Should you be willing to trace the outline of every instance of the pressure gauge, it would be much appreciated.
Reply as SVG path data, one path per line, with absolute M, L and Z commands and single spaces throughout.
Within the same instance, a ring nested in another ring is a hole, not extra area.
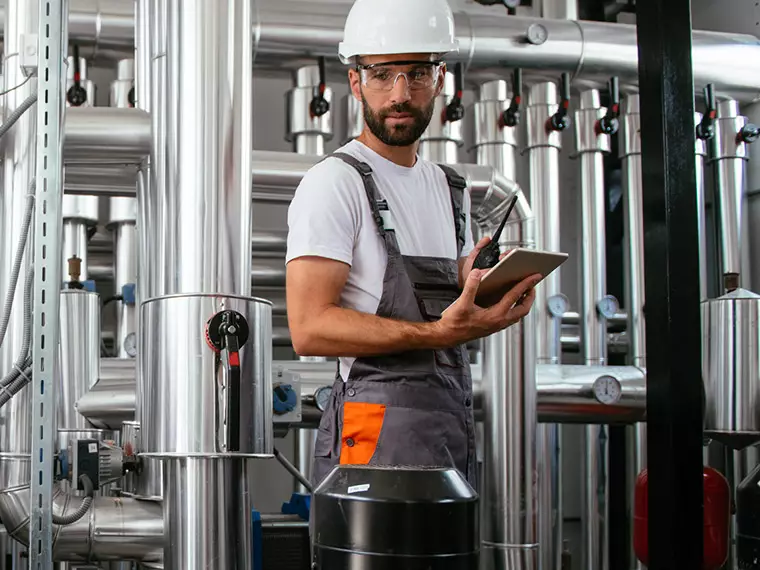
M 594 382 L 592 389 L 594 396 L 599 403 L 607 405 L 614 405 L 620 401 L 622 394 L 622 388 L 620 382 L 614 377 L 606 375 L 598 377 Z
M 136 341 L 136 336 L 134 332 L 131 332 L 125 337 L 123 342 L 125 351 L 129 357 L 135 357 L 137 352 Z
M 315 393 L 315 400 L 316 406 L 320 411 L 324 412 L 328 405 L 331 394 L 332 386 L 323 386 L 318 389 Z
M 548 32 L 547 28 L 543 25 L 538 23 L 532 23 L 528 28 L 526 32 L 526 37 L 529 43 L 536 45 L 542 45 L 547 41 L 548 37 Z
M 547 299 L 547 308 L 550 314 L 554 317 L 561 318 L 567 311 L 569 306 L 569 302 L 566 296 L 562 294 L 558 294 L 552 296 Z
M 615 297 L 611 295 L 607 295 L 600 300 L 597 304 L 597 309 L 599 313 L 602 317 L 606 319 L 610 319 L 614 317 L 619 311 L 619 303 Z

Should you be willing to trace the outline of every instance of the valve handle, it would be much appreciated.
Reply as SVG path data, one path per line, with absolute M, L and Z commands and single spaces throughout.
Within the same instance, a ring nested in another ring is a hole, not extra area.
M 463 67 L 461 62 L 457 62 L 454 69 L 455 85 L 455 95 L 449 103 L 444 109 L 442 115 L 442 123 L 461 121 L 465 114 L 465 108 L 462 102 L 464 87 Z
M 619 111 L 620 107 L 619 88 L 618 77 L 612 77 L 609 82 L 610 102 L 606 115 L 599 120 L 597 125 L 600 132 L 609 135 L 613 135 L 617 133 L 619 129 Z
M 324 96 L 326 89 L 326 82 L 325 61 L 325 57 L 320 57 L 318 61 L 319 71 L 319 84 L 315 86 L 312 100 L 310 103 L 310 113 L 312 118 L 320 117 L 326 114 L 330 109 L 330 104 Z
M 522 73 L 520 68 L 515 68 L 513 74 L 513 95 L 510 105 L 501 115 L 499 121 L 499 125 L 501 128 L 508 127 L 514 127 L 519 124 L 521 112 L 520 111 L 520 107 L 522 96 Z
M 560 88 L 560 101 L 557 112 L 549 118 L 547 126 L 549 130 L 558 131 L 565 131 L 570 125 L 570 121 L 568 113 L 570 102 L 570 77 L 568 72 L 561 75 Z
M 717 114 L 717 110 L 715 101 L 714 88 L 713 84 L 707 84 L 704 89 L 704 94 L 706 109 L 702 119 L 696 128 L 696 137 L 702 140 L 710 140 L 714 135 L 714 124 Z

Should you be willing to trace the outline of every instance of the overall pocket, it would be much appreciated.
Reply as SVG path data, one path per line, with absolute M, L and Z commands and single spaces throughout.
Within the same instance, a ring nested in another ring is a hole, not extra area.
M 446 309 L 459 297 L 460 293 L 458 286 L 451 284 L 413 283 L 414 292 L 417 299 L 421 314 L 425 321 L 432 322 L 439 320 Z M 445 349 L 434 350 L 436 363 L 445 368 L 461 368 L 464 364 L 464 355 L 462 346 Z

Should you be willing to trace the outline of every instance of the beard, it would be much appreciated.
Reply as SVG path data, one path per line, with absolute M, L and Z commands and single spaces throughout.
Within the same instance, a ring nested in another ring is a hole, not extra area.
M 410 146 L 420 138 L 427 128 L 432 118 L 435 102 L 434 97 L 425 108 L 414 107 L 408 103 L 395 104 L 385 109 L 376 111 L 371 108 L 362 94 L 364 122 L 375 137 L 388 146 Z M 409 124 L 400 124 L 389 126 L 385 123 L 387 118 L 391 113 L 409 113 L 414 120 Z

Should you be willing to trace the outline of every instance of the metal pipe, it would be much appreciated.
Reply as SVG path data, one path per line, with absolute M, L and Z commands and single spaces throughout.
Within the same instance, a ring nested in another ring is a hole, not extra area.
M 639 95 L 630 95 L 624 100 L 621 108 L 620 155 L 622 166 L 625 244 L 625 306 L 628 312 L 627 330 L 630 343 L 627 360 L 627 364 L 646 368 L 646 333 L 644 305 L 645 284 L 644 263 L 643 203 L 640 126 L 641 122 Z M 633 502 L 636 478 L 646 466 L 646 424 L 640 423 L 627 430 L 626 443 L 628 460 L 626 486 L 627 512 L 632 515 L 634 508 Z M 643 569 L 634 552 L 632 533 L 628 533 L 628 552 L 631 568 Z M 699 235 L 704 236 L 704 213 L 703 199 L 699 201 L 700 207 L 702 230 Z M 698 162 L 697 187 L 698 198 L 704 190 L 699 183 L 702 174 Z M 700 243 L 700 257 L 705 255 L 704 243 Z M 633 528 L 633 520 L 629 517 L 629 528 Z
M 76 195 L 78 196 L 64 196 L 62 202 L 63 235 L 62 258 L 62 276 L 64 281 L 70 281 L 69 259 L 76 257 L 80 259 L 80 273 L 78 277 L 78 281 L 86 281 L 88 277 L 88 243 L 89 231 L 98 225 L 98 197 L 92 196 Z
M 448 71 L 444 77 L 443 87 L 440 94 L 434 100 L 433 118 L 419 140 L 419 156 L 434 163 L 453 164 L 459 163 L 458 150 L 463 144 L 463 124 L 462 120 L 454 121 L 447 121 L 441 119 L 447 106 L 456 93 L 455 75 Z
M 113 258 L 113 295 L 118 296 L 122 295 L 124 286 L 135 285 L 137 281 L 137 202 L 135 198 L 123 197 L 111 197 L 109 201 L 109 220 L 106 227 L 113 233 Z M 134 302 L 128 303 L 123 299 L 116 303 L 116 330 L 114 345 L 119 358 L 130 358 L 136 356 L 136 340 L 137 322 L 136 307 Z
M 66 111 L 64 127 L 64 163 L 95 164 L 111 163 L 124 164 L 139 164 L 150 151 L 151 137 L 151 125 L 149 115 L 144 111 L 137 109 L 109 107 L 69 107 Z
M 557 87 L 553 82 L 535 84 L 529 90 L 526 110 L 527 150 L 529 159 L 530 193 L 537 222 L 536 235 L 536 248 L 548 251 L 560 251 L 560 202 L 559 155 L 561 148 L 561 132 L 547 128 L 548 121 L 559 108 Z M 559 568 L 561 564 L 563 528 L 561 427 L 553 424 L 539 425 L 536 432 L 537 451 L 537 470 L 540 474 L 538 484 L 538 534 L 540 567 L 550 570 Z M 561 296 L 560 271 L 555 271 L 544 279 L 542 286 L 538 288 L 534 308 L 537 330 L 536 355 L 538 364 L 559 364 L 561 360 L 561 317 L 552 312 L 550 301 L 566 301 Z M 567 308 L 559 306 L 554 312 Z
M 455 14 L 455 27 L 461 49 L 450 61 L 463 61 L 471 78 L 475 69 L 502 74 L 505 61 L 528 72 L 525 76 L 536 75 L 548 79 L 560 72 L 572 73 L 574 84 L 601 87 L 612 76 L 619 76 L 622 88 L 638 84 L 638 62 L 636 26 L 614 23 L 549 19 L 502 15 L 495 11 L 483 15 L 458 10 Z M 307 53 L 309 58 L 322 56 L 337 60 L 337 44 L 342 40 L 343 28 L 350 4 L 320 3 L 301 1 L 284 4 L 273 0 L 256 0 L 253 32 L 256 64 L 280 68 L 285 65 L 297 65 Z M 698 90 L 708 83 L 714 83 L 722 96 L 728 95 L 743 101 L 753 101 L 760 93 L 760 41 L 755 36 L 698 31 L 693 33 L 694 83 Z
M 537 368 L 537 408 L 538 421 L 544 423 L 569 423 L 576 424 L 604 422 L 625 424 L 645 420 L 646 387 L 644 370 L 633 367 L 597 367 L 591 366 L 539 364 Z M 104 365 L 100 380 L 77 403 L 77 409 L 92 425 L 106 429 L 117 429 L 121 424 L 135 420 L 135 369 L 126 367 L 114 368 L 113 362 L 121 359 L 103 359 Z M 315 406 L 316 391 L 324 387 L 330 387 L 335 379 L 335 362 L 307 362 L 286 360 L 273 362 L 273 370 L 280 369 L 296 373 L 300 376 L 304 417 L 302 428 L 315 428 L 322 414 Z M 599 388 L 604 378 L 615 378 L 621 386 L 621 398 L 614 403 L 605 403 L 599 400 L 594 389 L 595 383 Z M 474 402 L 477 414 L 481 417 L 484 383 L 481 365 L 475 363 L 472 367 Z
M 479 100 L 473 105 L 474 127 L 474 147 L 476 151 L 478 164 L 491 166 L 508 179 L 516 179 L 516 157 L 518 145 L 518 129 L 509 127 L 501 127 L 500 122 L 501 113 L 509 107 L 511 100 L 508 95 L 508 86 L 505 80 L 494 80 L 481 85 L 479 89 Z
M 578 2 L 575 0 L 542 0 L 538 3 L 539 15 L 541 18 L 574 20 L 578 19 Z
M 760 291 L 760 264 L 757 260 L 760 256 L 760 145 L 754 143 L 750 148 L 750 159 L 747 165 L 747 182 L 746 189 L 748 217 L 755 222 L 748 223 L 751 279 L 749 288 L 753 291 Z M 756 125 L 760 124 L 760 102 L 747 106 L 743 109 L 749 121 Z
M 331 140 L 333 136 L 333 114 L 332 109 L 320 116 L 314 116 L 310 111 L 310 104 L 314 95 L 314 90 L 320 83 L 319 67 L 315 65 L 309 65 L 299 69 L 294 73 L 295 85 L 286 95 L 287 120 L 285 140 L 293 143 L 295 152 L 299 154 L 324 156 L 325 152 L 325 142 Z M 333 91 L 330 87 L 326 87 L 323 96 L 330 104 L 333 100 Z
M 605 226 L 605 192 L 603 162 L 603 153 L 610 151 L 610 138 L 597 129 L 598 122 L 606 113 L 606 108 L 601 108 L 599 92 L 595 90 L 581 92 L 580 106 L 575 119 L 576 146 L 580 160 L 582 224 L 582 317 L 581 332 L 584 360 L 587 365 L 603 365 L 607 363 L 607 330 L 601 312 L 601 303 L 606 291 Z M 584 435 L 584 459 L 582 463 L 582 567 L 591 570 L 608 570 L 608 536 L 607 439 L 605 426 L 587 426 Z
M 78 562 L 131 560 L 148 561 L 162 560 L 164 539 L 164 525 L 161 505 L 157 503 L 126 498 L 104 497 L 95 497 L 89 511 L 83 518 L 71 525 L 55 527 L 53 541 L 54 560 Z M 0 516 L 10 536 L 29 547 L 30 492 L 28 484 L 14 487 L 3 487 L 0 491 Z M 59 515 L 69 512 L 77 505 L 79 500 L 57 488 L 54 492 L 53 512 Z
M 712 139 L 712 156 L 709 161 L 716 163 L 716 197 L 719 220 L 721 263 L 724 291 L 731 291 L 750 279 L 747 199 L 745 192 L 745 170 L 749 154 L 748 145 L 738 136 L 747 122 L 747 118 L 741 115 L 737 101 L 732 100 L 718 102 L 718 117 L 715 122 L 715 135 Z

